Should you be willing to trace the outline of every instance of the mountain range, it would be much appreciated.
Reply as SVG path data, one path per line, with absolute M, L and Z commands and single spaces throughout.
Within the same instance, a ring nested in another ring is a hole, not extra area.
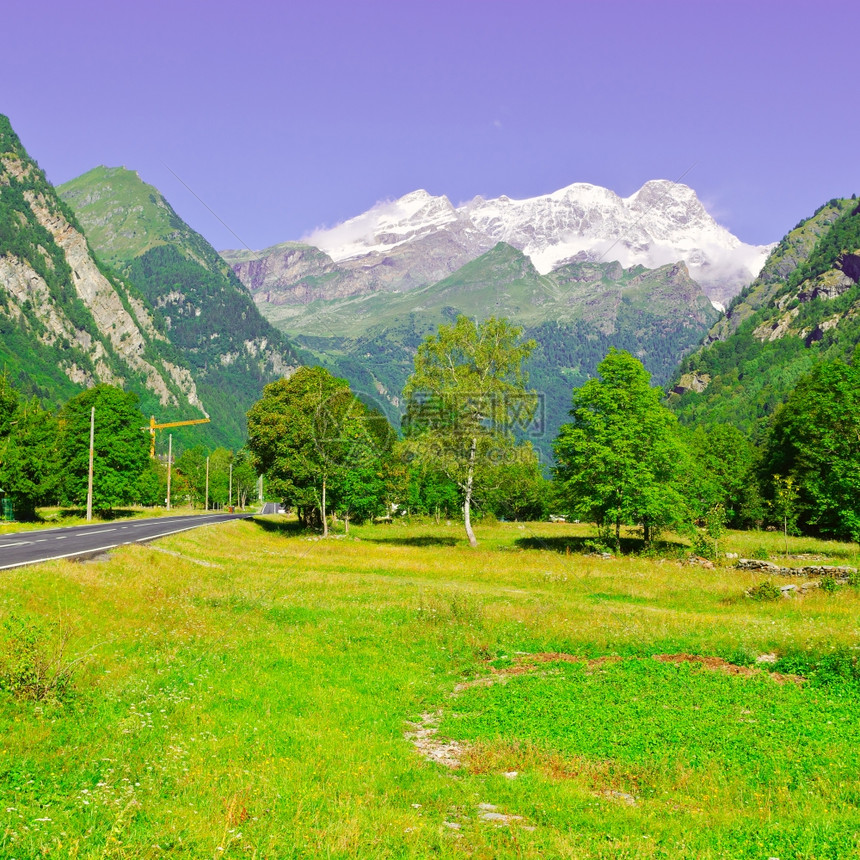
M 185 358 L 197 382 L 201 398 L 222 435 L 239 445 L 245 434 L 244 412 L 259 398 L 265 383 L 290 373 L 300 362 L 287 338 L 263 318 L 244 286 L 212 246 L 181 219 L 156 187 L 144 183 L 135 172 L 122 168 L 98 167 L 56 189 L 62 200 L 71 207 L 100 259 L 130 279 L 163 322 L 166 335 Z
M 727 302 L 757 275 L 771 247 L 745 245 L 710 216 L 691 188 L 678 183 L 654 179 L 625 199 L 605 188 L 581 182 L 547 195 L 518 201 L 505 196 L 488 200 L 479 197 L 457 208 L 445 197 L 418 190 L 394 201 L 381 203 L 333 228 L 314 231 L 302 242 L 287 242 L 260 251 L 226 250 L 221 253 L 255 296 L 264 296 L 264 303 L 275 306 L 304 305 L 316 299 L 330 299 L 381 291 L 406 291 L 438 281 L 503 241 L 523 252 L 542 276 L 569 262 L 619 262 L 626 267 L 638 265 L 653 268 L 683 261 L 709 297 L 718 303 Z
M 420 190 L 341 224 L 262 251 L 217 251 L 182 220 L 161 193 L 129 169 L 98 167 L 55 190 L 26 152 L 5 117 L 0 117 L 0 363 L 17 388 L 53 405 L 100 381 L 137 391 L 144 411 L 165 420 L 210 415 L 213 421 L 178 441 L 239 445 L 244 435 L 244 414 L 268 381 L 290 373 L 299 363 L 320 363 L 351 382 L 353 389 L 397 423 L 402 410 L 401 393 L 421 340 L 462 313 L 477 319 L 505 315 L 537 343 L 529 365 L 532 386 L 542 393 L 543 412 L 532 440 L 548 460 L 555 432 L 568 413 L 571 389 L 587 380 L 610 347 L 626 349 L 641 358 L 656 383 L 670 386 L 669 402 L 685 423 L 732 423 L 755 435 L 805 372 L 824 357 L 852 357 L 860 335 L 860 209 L 855 198 L 830 200 L 773 246 L 746 246 L 713 221 L 689 187 L 661 181 L 649 182 L 627 199 L 582 183 L 530 201 L 476 199 L 460 207 Z
M 198 417 L 205 412 L 190 368 L 169 342 L 161 321 L 133 284 L 97 261 L 81 226 L 69 208 L 62 203 L 38 166 L 27 154 L 6 118 L 0 115 L 0 330 L 0 359 L 4 370 L 22 391 L 55 402 L 97 383 L 135 386 L 147 407 L 167 412 L 182 407 Z
M 668 381 L 683 356 L 695 347 L 720 315 L 681 262 L 651 269 L 639 265 L 626 269 L 616 262 L 572 262 L 542 276 L 524 252 L 502 242 L 437 283 L 403 292 L 379 291 L 305 305 L 302 314 L 280 319 L 272 314 L 271 320 L 284 328 L 310 359 L 349 381 L 354 391 L 398 426 L 403 407 L 399 397 L 414 364 L 414 356 L 421 341 L 461 314 L 479 319 L 504 316 L 522 328 L 524 337 L 536 340 L 537 346 L 527 366 L 532 386 L 542 394 L 542 418 L 531 440 L 547 463 L 551 458 L 550 444 L 570 407 L 571 390 L 593 376 L 597 366 L 611 346 L 626 349 L 640 357 L 660 385 Z M 270 305 L 260 304 L 264 313 L 271 313 Z

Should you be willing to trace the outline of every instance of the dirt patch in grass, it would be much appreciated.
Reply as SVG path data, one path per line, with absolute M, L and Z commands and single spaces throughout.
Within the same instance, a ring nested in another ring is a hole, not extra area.
M 500 683 L 506 683 L 509 678 L 537 671 L 541 665 L 556 662 L 584 664 L 589 669 L 598 669 L 605 665 L 617 664 L 625 659 L 643 659 L 636 657 L 625 658 L 615 655 L 592 658 L 561 652 L 541 652 L 533 654 L 521 654 L 512 665 L 501 667 L 489 666 L 490 675 L 459 683 L 454 688 L 451 695 L 455 697 L 460 693 L 476 687 L 488 687 Z M 711 671 L 720 672 L 730 675 L 745 677 L 764 675 L 779 683 L 803 683 L 806 679 L 801 676 L 771 672 L 758 668 L 735 664 L 715 656 L 706 656 L 683 653 L 653 655 L 653 659 L 665 663 L 696 663 Z
M 761 670 L 746 666 L 737 665 L 718 657 L 695 655 L 684 653 L 677 654 L 654 654 L 653 659 L 663 663 L 697 663 L 712 671 L 720 671 L 726 674 L 748 677 L 761 674 Z
M 440 764 L 450 769 L 459 769 L 462 765 L 462 758 L 467 750 L 467 745 L 440 736 L 438 727 L 442 717 L 442 712 L 438 711 L 434 713 L 422 713 L 417 720 L 407 722 L 409 729 L 404 735 L 405 739 L 411 741 L 418 751 L 426 760 Z
M 730 675 L 749 677 L 765 674 L 777 683 L 802 683 L 806 680 L 802 676 L 772 672 L 766 672 L 761 669 L 731 663 L 719 657 L 696 655 L 681 653 L 679 654 L 662 654 L 654 655 L 653 659 L 665 663 L 696 663 L 712 671 L 718 671 Z

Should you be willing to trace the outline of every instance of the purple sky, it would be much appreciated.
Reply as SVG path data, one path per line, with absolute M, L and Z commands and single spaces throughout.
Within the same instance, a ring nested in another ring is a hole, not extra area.
M 460 203 L 476 195 L 533 197 L 578 181 L 600 183 L 626 196 L 650 178 L 685 178 L 717 218 L 748 243 L 773 242 L 827 199 L 860 191 L 860 77 L 856 63 L 856 35 L 860 30 L 860 5 L 856 2 L 599 0 L 588 2 L 477 0 L 305 2 L 115 2 L 7 0 L 0 18 L 4 35 L 0 63 L 0 112 L 7 113 L 25 145 L 56 184 L 100 164 L 125 165 L 162 190 L 180 214 L 220 249 L 240 243 L 170 172 L 169 166 L 253 249 L 300 236 L 420 187 Z

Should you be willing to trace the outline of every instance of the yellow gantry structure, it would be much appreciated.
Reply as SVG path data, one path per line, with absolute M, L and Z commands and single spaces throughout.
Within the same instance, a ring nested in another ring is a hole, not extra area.
M 140 429 L 150 432 L 151 436 L 150 457 L 155 458 L 155 450 L 156 430 L 174 427 L 201 424 L 210 422 L 210 418 L 199 419 L 161 423 L 156 423 L 155 417 L 151 416 L 150 422 L 148 426 Z

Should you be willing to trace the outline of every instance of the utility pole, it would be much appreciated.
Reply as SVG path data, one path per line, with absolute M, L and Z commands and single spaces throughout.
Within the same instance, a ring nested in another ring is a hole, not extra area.
M 209 509 L 208 505 L 209 489 L 209 457 L 207 454 L 206 463 L 206 472 L 205 495 L 205 510 L 207 513 Z
M 229 465 L 229 486 L 228 503 L 228 507 L 232 507 L 232 467 L 233 469 L 232 462 Z
M 171 509 L 171 489 L 172 467 L 172 433 L 169 437 L 168 466 L 167 481 L 167 494 L 166 507 L 169 512 Z
M 90 440 L 89 445 L 88 487 L 86 520 L 88 522 L 92 521 L 93 489 L 93 475 L 94 453 L 94 423 L 95 407 L 92 407 L 91 412 Z

